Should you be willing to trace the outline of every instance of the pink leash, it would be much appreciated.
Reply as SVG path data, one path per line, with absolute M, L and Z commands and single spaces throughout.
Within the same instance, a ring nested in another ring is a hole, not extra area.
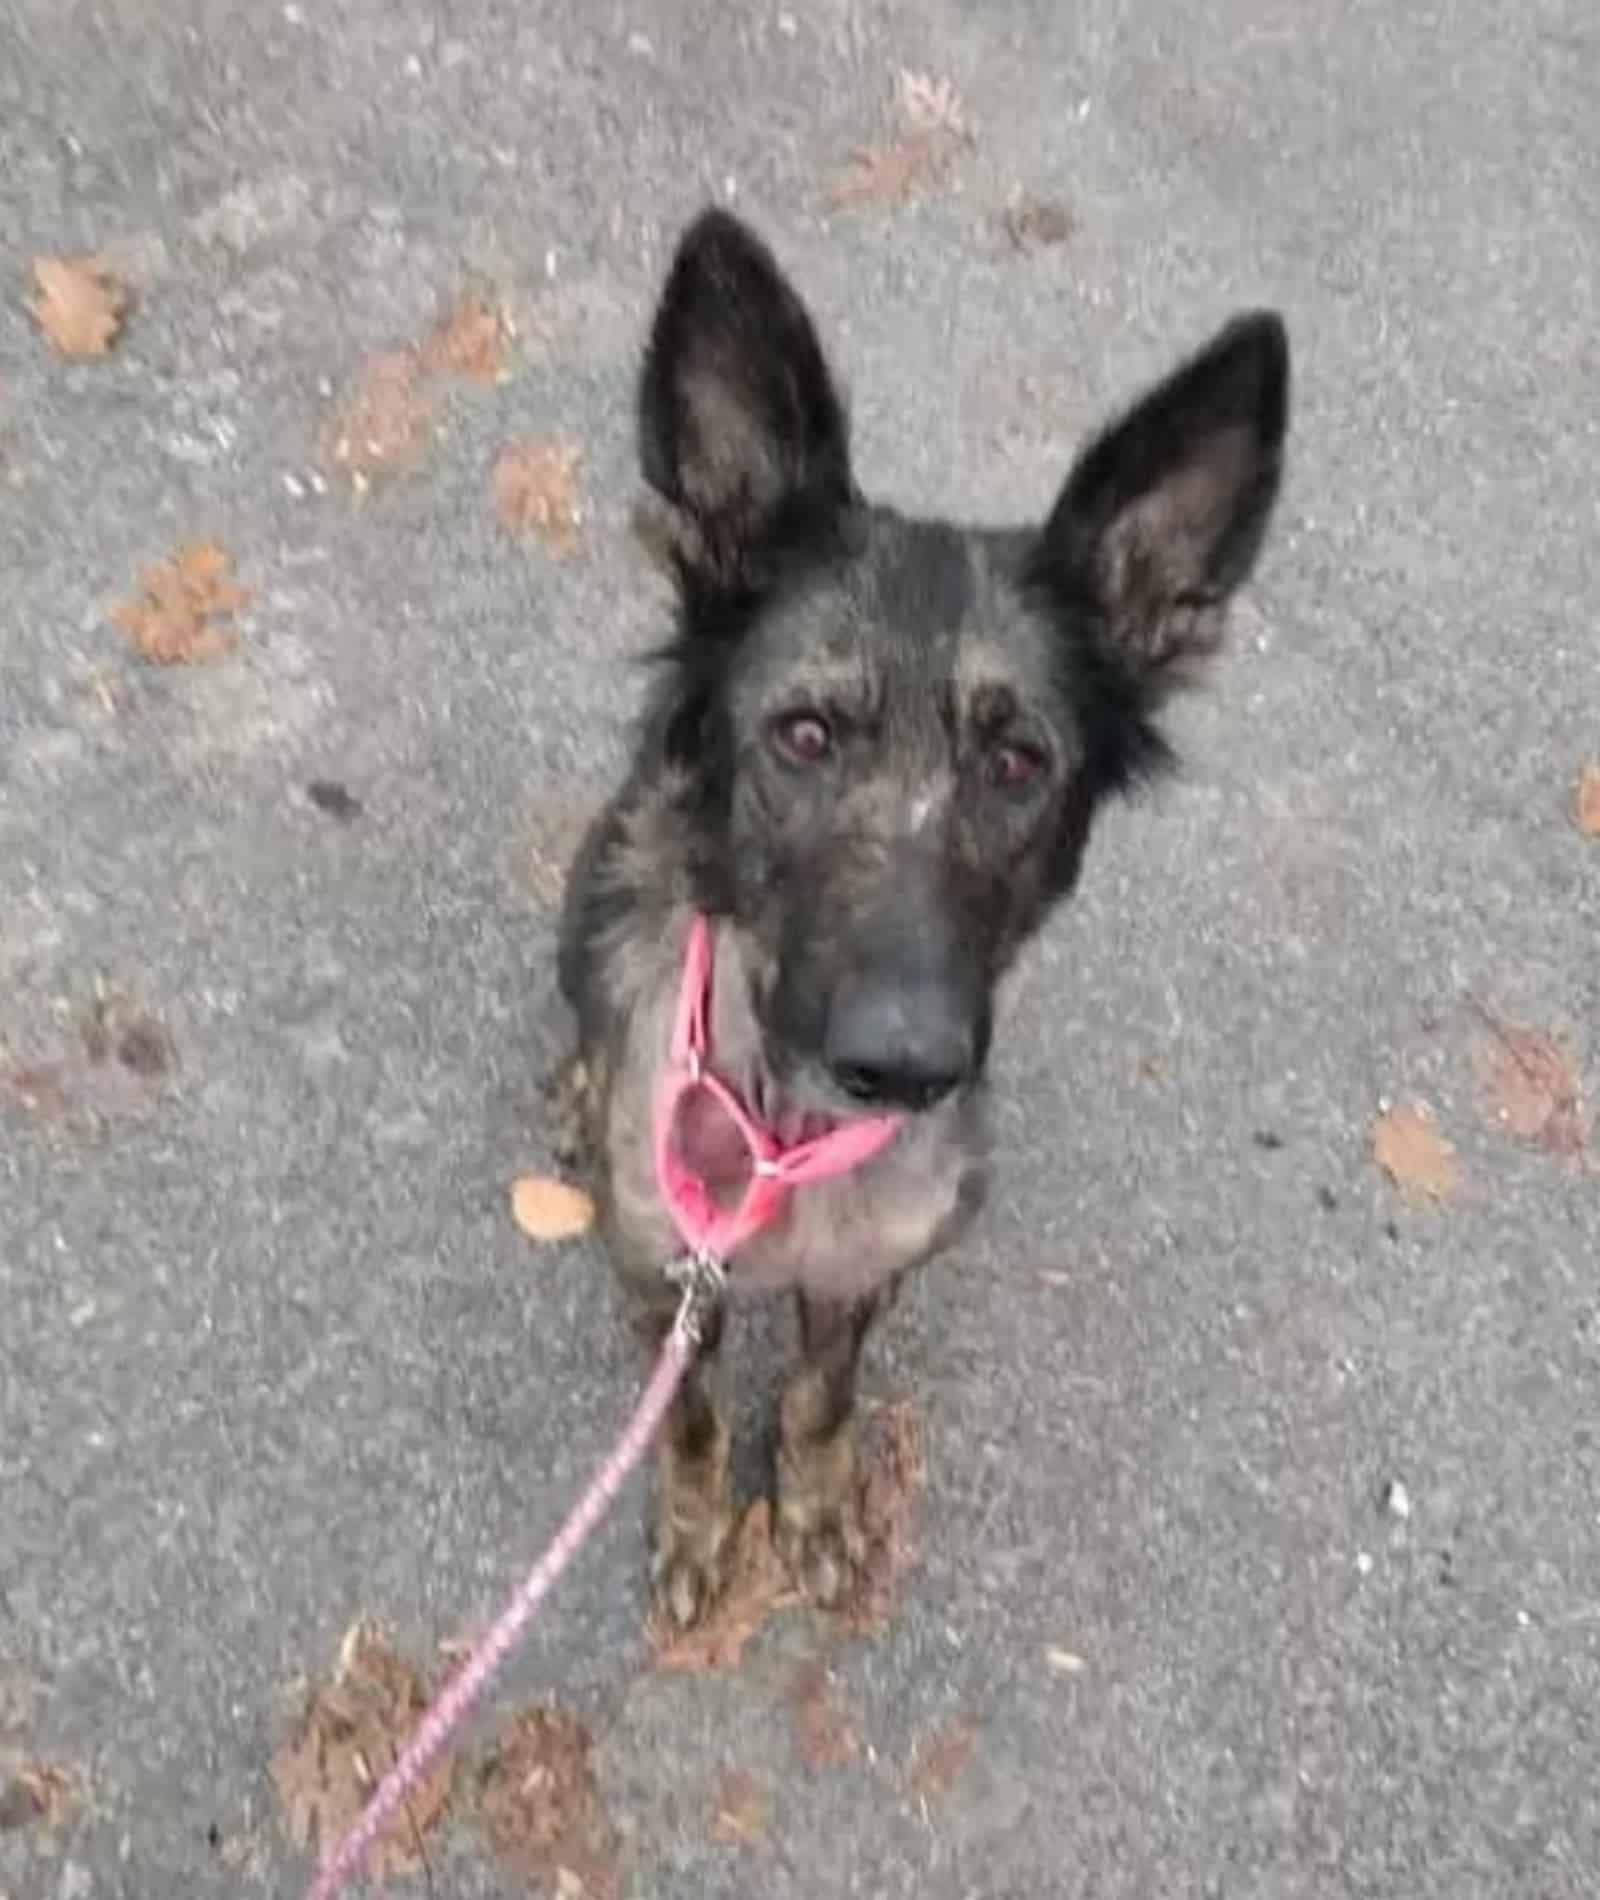
M 418 1727 L 356 1821 L 320 1869 L 307 1900 L 331 1900 L 359 1869 L 376 1839 L 468 1713 L 521 1636 L 533 1614 L 608 1509 L 650 1444 L 696 1351 L 697 1323 L 692 1309 L 700 1297 L 692 1284 L 647 1386 L 620 1441 L 510 1603 Z
M 692 920 L 668 1065 L 655 1102 L 654 1157 L 658 1186 L 687 1251 L 665 1270 L 684 1291 L 671 1331 L 622 1437 L 514 1597 L 416 1730 L 354 1824 L 323 1863 L 306 1900 L 332 1900 L 358 1870 L 375 1841 L 479 1698 L 517 1642 L 539 1606 L 611 1505 L 658 1430 L 699 1345 L 703 1315 L 721 1298 L 724 1260 L 779 1214 L 793 1186 L 831 1179 L 862 1165 L 889 1144 L 901 1124 L 897 1116 L 865 1117 L 789 1148 L 751 1114 L 733 1090 L 707 1068 L 713 957 L 711 925 L 698 913 Z M 710 1187 L 683 1159 L 673 1138 L 684 1102 L 697 1091 L 706 1091 L 738 1131 L 750 1162 L 750 1178 L 736 1207 L 720 1207 Z

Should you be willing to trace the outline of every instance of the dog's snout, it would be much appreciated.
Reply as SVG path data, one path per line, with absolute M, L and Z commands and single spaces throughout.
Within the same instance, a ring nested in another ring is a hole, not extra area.
M 831 1075 L 853 1098 L 872 1105 L 916 1110 L 927 1109 L 969 1078 L 975 1063 L 977 1035 L 969 1010 L 953 985 L 931 980 L 910 983 L 867 978 L 843 984 L 829 1011 L 824 1054 Z

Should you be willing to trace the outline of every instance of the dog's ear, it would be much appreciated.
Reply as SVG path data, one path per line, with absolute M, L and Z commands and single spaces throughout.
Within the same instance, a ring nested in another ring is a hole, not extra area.
M 1088 447 L 1070 475 L 1034 552 L 1034 575 L 1049 591 L 1090 609 L 1145 704 L 1155 704 L 1220 644 L 1227 599 L 1247 577 L 1258 554 L 1277 493 L 1288 416 L 1289 352 L 1285 326 L 1275 313 L 1257 312 L 1239 317 Z
M 847 421 L 812 323 L 766 246 L 734 216 L 714 208 L 701 214 L 682 237 L 656 314 L 642 374 L 639 401 L 640 455 L 645 478 L 670 506 L 673 549 L 686 572 L 711 585 L 749 586 L 772 547 L 826 528 L 851 499 Z

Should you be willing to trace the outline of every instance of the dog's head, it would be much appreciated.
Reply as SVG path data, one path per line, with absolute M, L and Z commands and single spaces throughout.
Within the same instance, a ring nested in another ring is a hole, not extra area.
M 922 1108 L 977 1078 L 987 1052 L 994 984 L 1050 904 L 1072 888 L 1097 802 L 1161 765 L 1167 754 L 1151 720 L 1164 697 L 1218 646 L 1227 599 L 1251 571 L 1275 499 L 1287 416 L 1288 348 L 1281 320 L 1264 312 L 1238 318 L 1083 452 L 1043 525 L 1001 532 L 905 518 L 864 501 L 852 481 L 846 417 L 810 319 L 765 246 L 731 215 L 711 210 L 681 240 L 654 323 L 639 395 L 644 476 L 663 500 L 684 609 L 657 731 L 668 758 L 687 775 L 703 848 L 700 900 L 741 926 L 772 1070 L 816 1098 Z

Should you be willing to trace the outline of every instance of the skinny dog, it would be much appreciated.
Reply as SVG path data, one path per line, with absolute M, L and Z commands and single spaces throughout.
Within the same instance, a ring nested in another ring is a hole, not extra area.
M 861 1550 L 851 1419 L 858 1357 L 870 1325 L 904 1273 L 952 1243 L 983 1198 L 983 1083 L 998 984 L 1046 914 L 1074 888 L 1096 808 L 1169 762 L 1154 715 L 1220 643 L 1228 600 L 1252 570 L 1277 496 L 1288 409 L 1288 337 L 1275 313 L 1242 314 L 1083 450 L 1043 524 L 993 530 L 905 516 L 866 500 L 853 482 L 846 415 L 810 318 L 765 245 L 732 215 L 711 209 L 687 229 L 671 266 L 645 354 L 638 404 L 639 450 L 677 576 L 679 628 L 647 708 L 630 773 L 579 849 L 562 918 L 559 981 L 577 1021 L 577 1048 L 560 1075 L 558 1148 L 592 1176 L 604 1235 L 646 1343 L 659 1345 L 678 1301 L 663 1268 L 692 1241 L 724 1256 L 729 1293 L 792 1291 L 798 1304 L 800 1360 L 780 1399 L 775 1522 L 778 1546 L 800 1585 L 824 1604 L 847 1594 Z M 718 1308 L 662 1434 L 653 1576 L 658 1605 L 679 1625 L 693 1624 L 716 1600 L 733 1519 L 727 1431 L 708 1377 L 722 1330 Z

